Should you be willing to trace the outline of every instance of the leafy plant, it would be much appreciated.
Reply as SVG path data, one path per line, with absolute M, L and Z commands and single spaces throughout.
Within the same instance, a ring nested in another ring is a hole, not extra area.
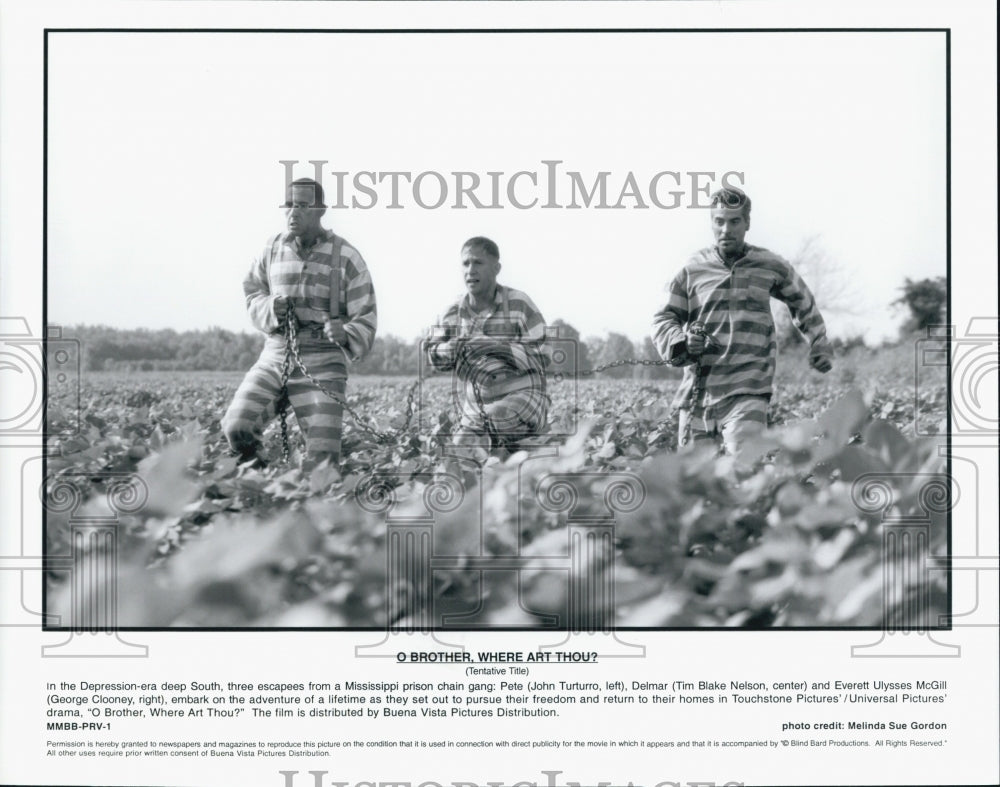
M 277 429 L 265 433 L 266 468 L 241 466 L 229 453 L 218 424 L 238 381 L 238 375 L 193 375 L 184 380 L 158 375 L 89 375 L 82 386 L 83 429 L 50 440 L 48 494 L 63 480 L 80 487 L 80 506 L 67 510 L 48 505 L 48 554 L 69 554 L 75 522 L 104 503 L 115 480 L 135 473 L 147 488 L 145 506 L 118 515 L 119 626 L 270 626 L 319 627 L 413 625 L 445 613 L 468 625 L 585 626 L 597 621 L 620 626 L 874 626 L 899 619 L 909 599 L 926 598 L 926 620 L 944 610 L 944 577 L 909 572 L 893 606 L 883 608 L 884 565 L 898 558 L 884 552 L 885 513 L 926 518 L 931 555 L 946 552 L 946 505 L 927 510 L 926 490 L 913 479 L 940 477 L 943 470 L 935 441 L 913 437 L 916 412 L 941 421 L 945 405 L 944 382 L 916 396 L 887 358 L 856 347 L 857 377 L 867 384 L 862 392 L 784 362 L 769 416 L 772 428 L 736 460 L 707 451 L 675 454 L 676 419 L 669 408 L 675 381 L 594 380 L 553 384 L 550 421 L 575 433 L 560 445 L 501 453 L 489 459 L 476 486 L 463 488 L 442 475 L 441 451 L 454 427 L 450 379 L 430 379 L 421 389 L 418 418 L 394 445 L 378 444 L 348 420 L 345 425 L 343 464 L 304 472 L 294 463 L 282 466 Z M 447 556 L 426 585 L 416 586 L 404 571 L 387 568 L 387 523 L 416 523 L 433 519 L 434 556 Z M 567 571 L 546 568 L 548 556 L 567 554 L 570 528 L 611 519 L 605 502 L 622 479 L 642 490 L 641 500 L 614 513 L 613 543 Z M 406 378 L 351 379 L 349 402 L 387 431 L 404 424 Z M 856 485 L 868 477 L 884 479 L 893 504 L 884 510 L 858 505 Z M 68 616 L 71 606 L 66 574 L 50 572 L 52 611 Z M 568 600 L 574 582 L 614 583 L 614 600 L 592 593 L 582 605 Z M 52 392 L 48 412 L 52 432 L 71 424 L 71 403 Z M 526 561 L 518 573 L 473 566 L 472 560 L 516 556 Z M 564 479 L 563 492 L 575 503 L 559 508 L 541 495 L 554 478 Z

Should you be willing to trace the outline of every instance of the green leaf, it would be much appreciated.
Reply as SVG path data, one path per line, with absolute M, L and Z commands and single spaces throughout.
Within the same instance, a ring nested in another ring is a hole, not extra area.
M 852 389 L 849 393 L 837 401 L 820 416 L 817 423 L 817 430 L 822 438 L 821 448 L 816 451 L 816 458 L 822 460 L 846 445 L 850 437 L 857 432 L 868 417 L 868 408 L 865 403 L 863 395 L 860 390 Z
M 901 466 L 911 453 L 911 444 L 893 425 L 883 420 L 874 420 L 866 429 L 864 433 L 864 443 L 868 450 L 877 456 L 887 467 L 901 470 Z
M 340 471 L 328 461 L 323 461 L 312 470 L 309 477 L 309 485 L 311 494 L 318 494 L 326 492 L 334 483 L 340 480 Z
M 144 510 L 146 515 L 169 516 L 179 513 L 189 501 L 199 493 L 199 487 L 189 476 L 188 466 L 201 456 L 201 439 L 174 442 L 160 452 L 142 460 L 137 467 L 140 478 L 144 481 L 148 491 L 148 495 Z
M 816 474 L 829 478 L 836 472 L 843 481 L 852 482 L 862 475 L 869 473 L 880 473 L 889 471 L 890 466 L 878 456 L 871 453 L 860 446 L 854 445 L 848 445 L 829 457 L 826 461 L 818 463 L 815 468 Z

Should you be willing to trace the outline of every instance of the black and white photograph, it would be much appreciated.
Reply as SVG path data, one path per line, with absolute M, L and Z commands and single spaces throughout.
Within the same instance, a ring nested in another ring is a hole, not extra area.
M 884 508 L 915 516 L 928 492 L 938 501 L 918 526 L 928 555 L 948 558 L 948 491 L 936 438 L 947 431 L 947 366 L 925 367 L 916 403 L 914 342 L 947 321 L 945 35 L 940 32 L 528 32 L 202 33 L 51 32 L 48 47 L 47 321 L 79 350 L 79 411 L 63 404 L 49 382 L 46 549 L 69 552 L 79 508 L 62 505 L 68 483 L 84 507 L 123 504 L 117 528 L 118 626 L 450 628 L 926 627 L 949 611 L 947 574 L 909 573 L 884 605 Z M 47 598 L 62 621 L 80 595 L 70 576 L 52 575 Z
M 121 745 L 122 771 L 89 770 L 63 784 L 365 784 L 391 774 L 420 782 L 559 783 L 903 784 L 986 783 L 995 759 L 958 756 L 987 749 L 997 727 L 996 678 L 982 671 L 997 655 L 995 555 L 997 396 L 995 39 L 967 40 L 993 12 L 876 4 L 879 13 L 784 14 L 786 4 L 619 4 L 521 4 L 193 3 L 183 10 L 145 2 L 150 18 L 101 2 L 94 18 L 52 4 L 33 14 L 4 1 L 3 16 L 35 37 L 23 50 L 35 82 L 16 79 L 11 32 L 4 40 L 4 169 L 19 142 L 33 141 L 3 187 L 4 479 L 4 596 L 18 598 L 0 635 L 38 664 L 39 771 L 0 770 L 0 782 L 25 783 L 104 744 L 56 740 L 75 723 Z M 981 725 L 961 725 L 978 690 L 991 699 Z M 377 773 L 377 748 L 397 748 L 401 773 Z M 493 738 L 525 747 L 504 771 Z M 963 763 L 951 774 L 931 766 L 934 756 Z M 807 754 L 832 767 L 807 773 Z

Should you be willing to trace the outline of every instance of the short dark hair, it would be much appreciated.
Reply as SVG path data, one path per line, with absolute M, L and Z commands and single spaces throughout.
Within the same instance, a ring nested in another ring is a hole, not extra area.
M 314 197 L 313 208 L 325 208 L 325 196 L 322 184 L 315 180 L 310 178 L 301 178 L 295 180 L 288 184 L 285 195 L 286 199 L 285 203 L 286 207 L 291 207 L 291 196 L 294 187 L 312 187 L 314 191 Z
M 466 241 L 462 246 L 462 250 L 470 248 L 478 249 L 484 252 L 498 261 L 500 258 L 500 253 L 497 244 L 492 240 L 483 236 L 475 236 Z
M 742 208 L 743 214 L 749 219 L 751 208 L 751 199 L 741 190 L 732 186 L 727 186 L 714 192 L 710 197 L 710 206 L 713 208 Z

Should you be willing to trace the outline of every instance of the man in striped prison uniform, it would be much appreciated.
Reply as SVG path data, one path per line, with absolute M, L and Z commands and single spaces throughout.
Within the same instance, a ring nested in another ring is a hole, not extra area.
M 439 371 L 453 371 L 453 394 L 461 414 L 459 426 L 453 436 L 453 454 L 482 459 L 491 443 L 490 434 L 507 443 L 537 433 L 546 427 L 549 399 L 546 393 L 545 369 L 548 364 L 545 321 L 534 303 L 524 292 L 498 284 L 496 280 L 501 267 L 499 250 L 495 242 L 485 237 L 473 237 L 462 246 L 461 260 L 467 292 L 447 309 L 431 332 L 425 347 L 429 362 Z M 481 409 L 476 396 L 476 389 L 483 404 Z
M 686 368 L 673 403 L 679 407 L 679 444 L 714 440 L 720 435 L 727 452 L 735 455 L 742 441 L 766 427 L 766 414 L 772 391 L 777 345 L 769 300 L 772 296 L 787 304 L 795 324 L 810 342 L 809 359 L 811 367 L 825 374 L 832 368 L 832 350 L 827 340 L 824 322 L 810 290 L 787 261 L 766 249 L 747 244 L 743 239 L 750 225 L 751 200 L 741 191 L 730 186 L 711 195 L 711 222 L 716 244 L 697 252 L 669 284 L 667 304 L 654 316 L 652 338 L 663 359 Z
M 372 347 L 377 325 L 376 300 L 371 278 L 360 253 L 342 238 L 320 225 L 325 208 L 322 185 L 310 178 L 292 181 L 286 194 L 287 232 L 272 237 L 254 262 L 242 286 L 252 324 L 267 335 L 263 352 L 242 381 L 221 424 L 232 448 L 246 461 L 256 456 L 263 429 L 277 410 L 286 339 L 284 329 L 289 303 L 294 307 L 301 358 L 311 374 L 342 399 L 345 394 L 348 362 L 362 358 Z M 342 404 L 323 393 L 293 363 L 287 386 L 288 401 L 306 438 L 307 462 L 311 466 L 326 458 L 337 464 L 341 449 Z

